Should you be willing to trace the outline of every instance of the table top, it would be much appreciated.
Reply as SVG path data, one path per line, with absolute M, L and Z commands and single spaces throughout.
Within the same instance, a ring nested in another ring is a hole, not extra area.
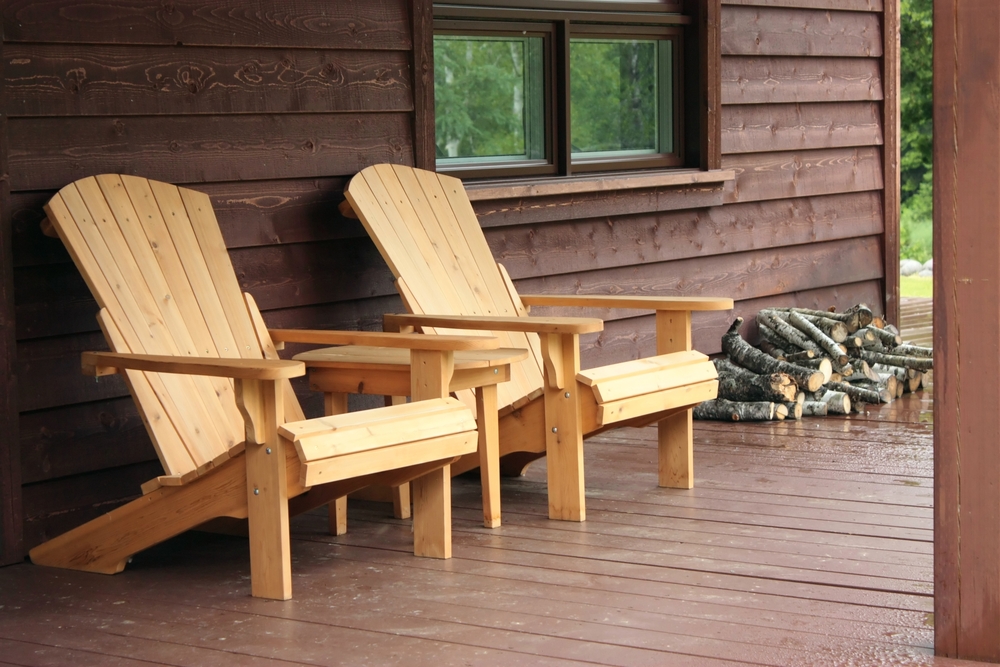
M 410 351 L 406 349 L 359 346 L 352 345 L 315 349 L 293 356 L 295 360 L 304 361 L 309 368 L 318 368 L 361 369 L 376 366 L 388 370 L 410 370 Z M 454 355 L 456 371 L 502 366 L 527 359 L 529 351 L 512 347 L 486 350 L 457 351 Z

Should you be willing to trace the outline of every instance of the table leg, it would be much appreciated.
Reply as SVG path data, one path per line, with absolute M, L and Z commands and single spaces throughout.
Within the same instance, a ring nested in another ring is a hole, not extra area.
M 498 413 L 497 406 L 497 385 L 480 386 L 475 392 L 479 438 L 479 456 L 483 504 L 484 526 L 488 528 L 495 528 L 501 526 Z
M 347 497 L 343 496 L 335 499 L 328 504 L 328 513 L 329 531 L 331 535 L 337 536 L 347 534 Z M 326 415 L 336 415 L 348 412 L 347 393 L 324 393 L 324 406 Z
M 398 519 L 409 519 L 411 516 L 411 508 L 410 485 L 408 482 L 397 487 L 392 487 L 391 492 L 393 503 L 393 509 L 394 517 Z M 386 396 L 386 405 L 397 405 L 406 403 L 406 397 L 390 397 Z

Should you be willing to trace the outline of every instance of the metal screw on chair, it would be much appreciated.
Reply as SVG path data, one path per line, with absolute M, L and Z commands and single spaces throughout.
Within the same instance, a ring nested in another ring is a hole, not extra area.
M 552 429 L 552 433 L 558 433 L 558 429 L 557 427 L 553 427 Z
M 494 374 L 498 374 L 499 373 L 499 369 L 498 368 L 494 368 Z
M 259 488 L 255 487 L 253 492 L 255 496 L 258 495 L 259 495 Z
M 565 398 L 568 399 L 572 396 L 571 395 L 570 392 L 566 392 L 564 395 Z
M 270 455 L 272 452 L 271 448 L 267 447 L 266 450 L 265 449 L 267 455 Z

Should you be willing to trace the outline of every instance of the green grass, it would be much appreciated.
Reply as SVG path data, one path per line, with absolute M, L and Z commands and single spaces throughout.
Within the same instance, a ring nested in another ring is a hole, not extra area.
M 932 297 L 933 278 L 930 277 L 902 276 L 900 286 L 900 295 L 903 297 Z

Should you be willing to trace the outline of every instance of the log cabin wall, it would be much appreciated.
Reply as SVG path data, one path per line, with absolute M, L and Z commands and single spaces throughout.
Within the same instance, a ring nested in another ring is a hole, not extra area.
M 360 225 L 336 213 L 347 178 L 366 165 L 385 161 L 427 166 L 433 155 L 433 125 L 425 110 L 431 34 L 428 0 L 257 0 L 251 8 L 223 9 L 208 0 L 178 0 L 168 5 L 122 0 L 91 2 L 14 0 L 3 4 L 0 139 L 0 252 L 5 252 L 0 282 L 0 365 L 13 364 L 10 386 L 0 402 L 0 449 L 0 511 L 11 525 L 0 524 L 6 562 L 18 559 L 24 550 L 132 498 L 161 469 L 127 390 L 117 378 L 88 379 L 79 373 L 79 352 L 106 347 L 94 319 L 96 305 L 59 242 L 40 233 L 41 206 L 59 187 L 84 176 L 107 172 L 132 173 L 193 187 L 211 194 L 240 282 L 256 299 L 270 325 L 379 329 L 381 313 L 400 309 L 390 274 Z M 525 291 L 732 295 L 744 317 L 771 303 L 844 307 L 860 301 L 883 306 L 884 224 L 882 0 L 723 0 L 721 19 L 721 166 L 738 174 L 725 188 L 620 191 L 526 201 L 480 200 L 474 202 L 494 253 Z M 652 318 L 614 311 L 604 333 L 587 343 L 585 366 L 652 352 Z M 695 346 L 714 353 L 732 313 L 696 318 Z M 314 396 L 305 407 L 318 412 Z

